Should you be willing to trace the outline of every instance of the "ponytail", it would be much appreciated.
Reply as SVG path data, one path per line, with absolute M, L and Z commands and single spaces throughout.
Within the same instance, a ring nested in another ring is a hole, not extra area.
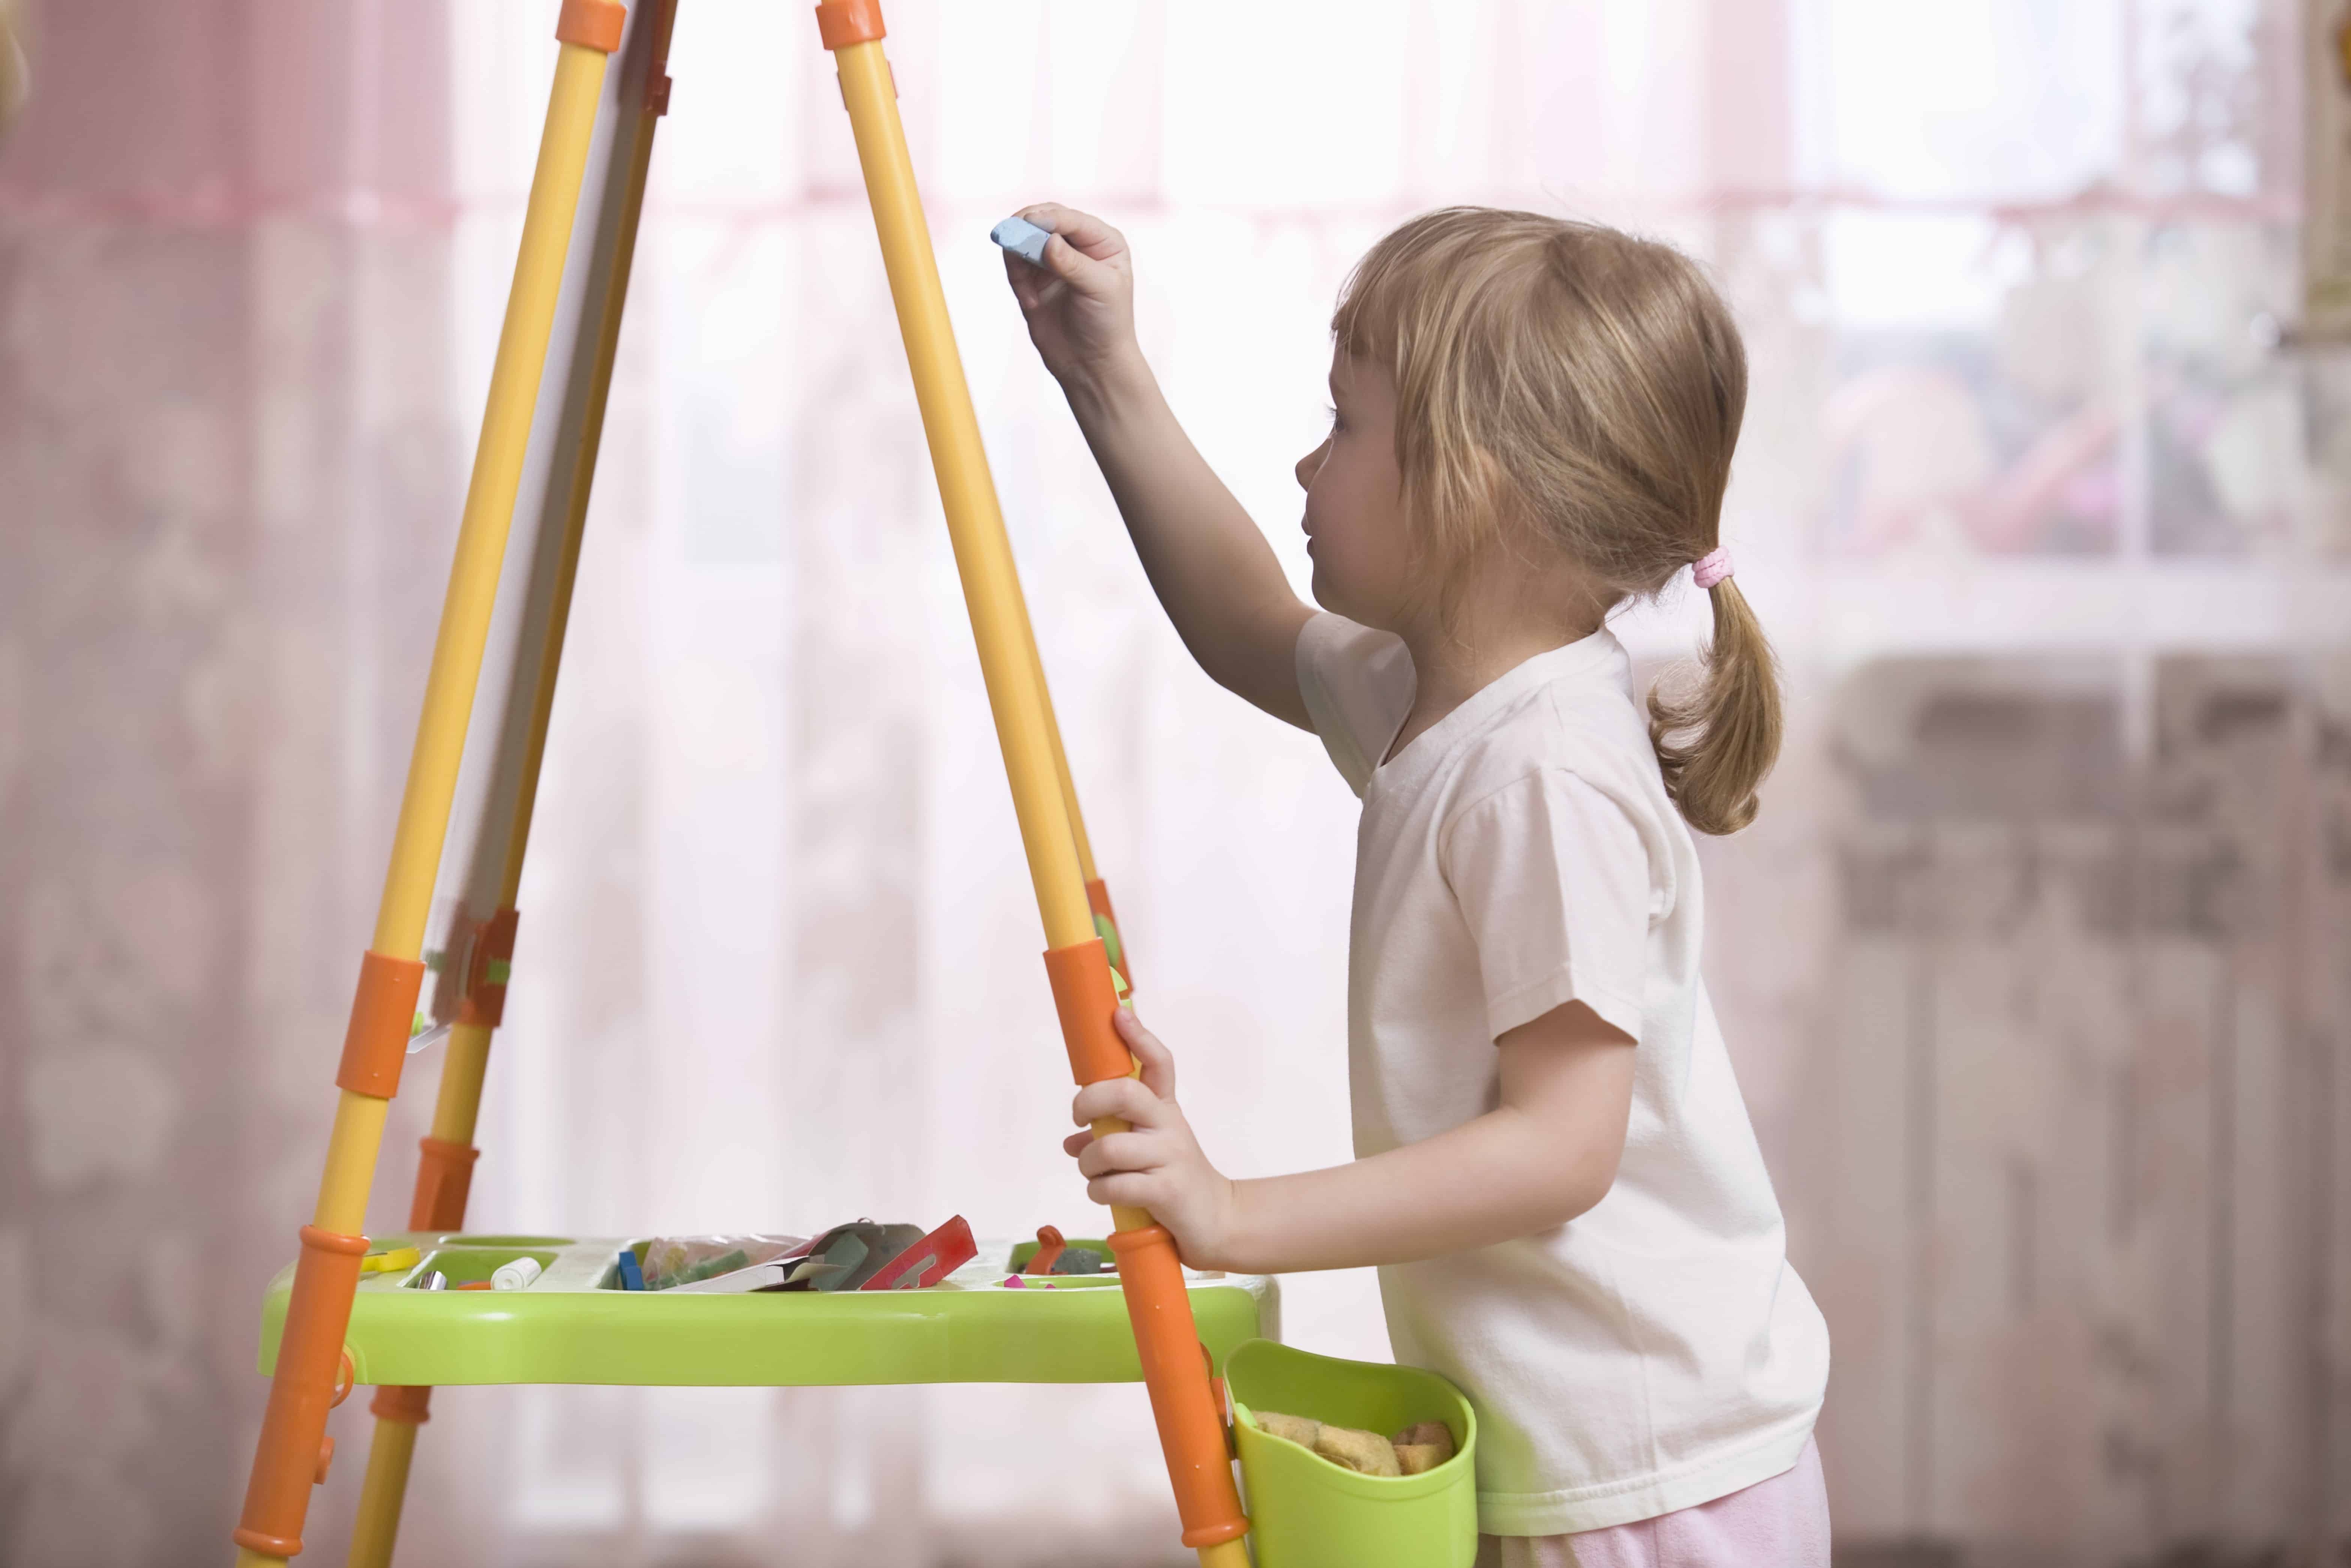
M 1697 690 L 1672 698 L 1654 687 L 1649 696 L 1650 733 L 1667 791 L 1693 829 L 1713 836 L 1735 832 L 1750 824 L 1758 811 L 1757 789 L 1776 760 L 1782 739 L 1782 713 L 1775 660 L 1764 632 L 1734 581 L 1726 577 L 1710 587 L 1714 636 L 1702 659 L 1703 675 Z

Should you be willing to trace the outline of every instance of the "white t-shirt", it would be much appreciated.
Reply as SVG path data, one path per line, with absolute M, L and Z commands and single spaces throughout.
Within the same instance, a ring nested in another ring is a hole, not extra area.
M 1422 1262 L 1379 1270 L 1395 1354 L 1452 1379 L 1477 1407 L 1479 1528 L 1508 1536 L 1570 1533 L 1646 1519 L 1716 1499 L 1791 1469 L 1812 1432 L 1829 1368 L 1825 1322 L 1785 1257 L 1783 1223 L 1698 971 L 1703 901 L 1692 835 L 1666 792 L 1621 644 L 1606 631 L 1532 658 L 1486 686 L 1380 765 L 1410 709 L 1416 674 L 1400 639 L 1325 612 L 1302 627 L 1295 654 L 1302 698 L 1333 761 L 1363 800 L 1351 928 L 1349 1004 L 1352 1100 L 1356 1155 L 1365 1158 L 1467 1123 L 1498 1104 L 1498 1036 L 1575 999 L 1637 1041 L 1629 1132 L 1614 1187 L 1597 1206 L 1558 1229 Z

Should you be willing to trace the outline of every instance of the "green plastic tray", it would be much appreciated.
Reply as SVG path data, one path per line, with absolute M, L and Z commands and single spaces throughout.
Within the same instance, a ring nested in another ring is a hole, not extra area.
M 636 1240 L 444 1233 L 399 1233 L 371 1238 L 372 1249 L 416 1245 L 423 1260 L 409 1271 L 362 1275 L 346 1336 L 358 1384 L 434 1385 L 545 1384 L 679 1385 L 839 1385 L 935 1383 L 1102 1383 L 1140 1380 L 1140 1368 L 1116 1276 L 1056 1277 L 1054 1290 L 1002 1288 L 1011 1245 L 982 1242 L 978 1258 L 935 1288 L 888 1292 L 716 1294 L 623 1291 L 617 1287 L 616 1255 Z M 1217 1365 L 1243 1341 L 1279 1334 L 1277 1287 L 1266 1277 L 1187 1274 L 1197 1333 Z M 499 1264 L 528 1254 L 545 1270 L 526 1291 L 425 1291 L 413 1287 L 436 1267 L 454 1283 L 487 1277 Z M 259 1366 L 273 1371 L 294 1270 L 290 1264 L 272 1281 L 265 1301 Z M 1102 1240 L 1073 1239 L 1071 1244 L 1103 1248 Z

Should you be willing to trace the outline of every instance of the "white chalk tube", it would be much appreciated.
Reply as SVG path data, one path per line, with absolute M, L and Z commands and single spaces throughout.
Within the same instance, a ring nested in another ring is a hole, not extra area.
M 494 1289 L 501 1291 L 527 1289 L 542 1272 L 541 1265 L 533 1258 L 521 1257 L 504 1264 L 493 1272 L 492 1281 Z

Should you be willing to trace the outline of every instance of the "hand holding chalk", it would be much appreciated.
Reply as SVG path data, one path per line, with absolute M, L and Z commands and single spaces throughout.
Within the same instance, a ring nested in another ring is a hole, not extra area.
M 1022 309 L 1032 340 L 1050 371 L 1075 394 L 1081 387 L 1103 390 L 1113 379 L 1132 383 L 1142 367 L 1133 323 L 1131 261 L 1123 235 L 1092 214 L 1050 203 L 1028 207 L 996 225 L 990 237 L 1007 252 L 1007 278 Z

